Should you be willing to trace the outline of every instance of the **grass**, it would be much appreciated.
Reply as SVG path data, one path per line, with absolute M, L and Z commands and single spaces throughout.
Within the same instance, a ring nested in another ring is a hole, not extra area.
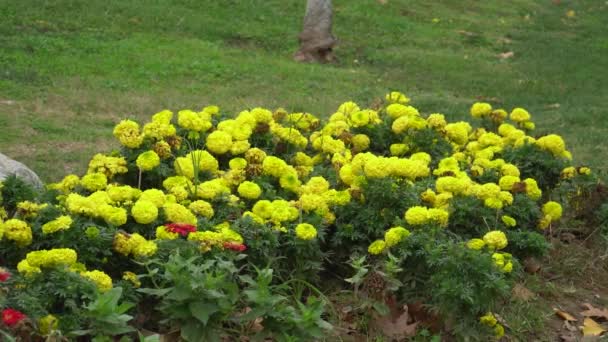
M 151 2 L 129 0 L 96 2 L 71 0 L 41 1 L 24 0 L 5 3 L 0 9 L 0 126 L 4 127 L 0 140 L 0 151 L 31 166 L 46 181 L 56 181 L 68 172 L 83 172 L 93 152 L 114 148 L 110 128 L 123 117 L 142 119 L 165 108 L 176 110 L 218 104 L 228 114 L 253 106 L 279 107 L 329 116 L 342 101 L 353 100 L 366 106 L 392 88 L 406 92 L 422 112 L 442 112 L 452 119 L 467 119 L 469 106 L 480 99 L 509 110 L 518 105 L 530 110 L 541 133 L 551 131 L 564 135 L 578 163 L 590 165 L 597 170 L 606 171 L 608 163 L 599 156 L 608 152 L 603 140 L 608 130 L 604 101 L 608 96 L 608 82 L 604 77 L 608 68 L 608 39 L 604 33 L 608 8 L 602 1 L 562 1 L 559 6 L 548 1 L 518 0 L 506 5 L 501 1 L 422 1 L 388 0 L 385 5 L 375 1 L 335 1 L 335 33 L 341 41 L 337 51 L 339 62 L 331 65 L 297 64 L 291 61 L 306 2 L 293 0 L 239 1 L 162 0 Z M 496 55 L 513 50 L 513 58 L 501 59 Z M 573 18 L 566 17 L 568 9 L 576 12 Z

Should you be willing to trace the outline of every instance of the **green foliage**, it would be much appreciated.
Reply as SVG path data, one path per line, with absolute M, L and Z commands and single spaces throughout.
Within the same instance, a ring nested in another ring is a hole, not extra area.
M 472 326 L 472 320 L 476 319 L 479 315 L 492 310 L 499 300 L 509 294 L 511 283 L 505 275 L 497 269 L 492 260 L 485 253 L 467 248 L 461 243 L 447 242 L 430 251 L 428 263 L 433 269 L 433 274 L 428 281 L 430 300 L 441 313 L 457 320 L 458 324 L 464 329 Z
M 132 303 L 125 303 L 119 304 L 122 294 L 122 287 L 114 287 L 108 291 L 99 295 L 96 300 L 84 307 L 83 314 L 89 328 L 85 330 L 73 331 L 72 334 L 77 336 L 86 335 L 95 336 L 93 339 L 125 334 L 135 330 L 129 323 L 133 317 L 125 313 L 134 306 Z
M 15 175 L 10 175 L 0 183 L 3 185 L 0 188 L 0 202 L 8 213 L 11 214 L 16 211 L 18 203 L 24 201 L 32 201 L 36 198 L 38 194 L 34 187 Z
M 537 232 L 522 230 L 507 230 L 506 232 L 509 243 L 507 250 L 512 254 L 523 260 L 527 257 L 541 257 L 547 254 L 550 247 L 549 243 L 543 235 Z
M 507 148 L 503 154 L 505 161 L 517 165 L 521 173 L 521 179 L 532 178 L 536 180 L 540 189 L 544 191 L 548 191 L 556 186 L 560 179 L 561 172 L 567 165 L 567 161 L 563 158 L 556 158 L 549 152 L 544 150 L 533 144 L 526 144 L 517 148 Z

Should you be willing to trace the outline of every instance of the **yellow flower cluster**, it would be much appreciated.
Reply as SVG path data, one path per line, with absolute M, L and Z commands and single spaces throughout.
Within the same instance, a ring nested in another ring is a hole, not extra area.
M 117 125 L 116 125 L 113 131 L 114 136 L 118 139 L 123 146 L 130 148 L 138 148 L 142 144 L 143 140 L 143 136 L 140 132 L 139 124 L 133 121 L 129 120 L 123 120 Z
M 65 266 L 69 267 L 73 265 L 77 262 L 77 253 L 73 249 L 65 248 L 57 248 L 59 249 L 41 250 L 30 252 L 26 255 L 26 258 L 19 262 L 17 266 L 18 271 L 26 275 L 30 275 L 36 273 L 40 273 L 42 268 L 49 268 L 61 266 Z
M 160 158 L 156 152 L 151 150 L 142 153 L 138 156 L 136 160 L 136 164 L 141 171 L 149 171 L 157 167 L 160 163 Z
M 495 336 L 500 339 L 504 336 L 505 331 L 503 326 L 501 325 L 493 314 L 489 312 L 485 315 L 480 317 L 480 323 L 487 326 L 491 328 L 493 328 Z
M 90 174 L 100 173 L 104 175 L 109 179 L 118 174 L 123 174 L 128 172 L 127 163 L 124 157 L 117 157 L 109 156 L 102 154 L 96 154 L 89 163 L 87 173 Z M 69 180 L 71 184 L 75 176 L 67 176 L 73 178 Z M 65 178 L 62 183 L 66 181 Z
M 106 292 L 112 289 L 113 283 L 112 285 L 112 280 L 110 276 L 103 272 L 98 270 L 91 271 L 87 271 L 80 273 L 82 277 L 86 278 L 92 281 L 97 287 L 100 292 Z
M 42 230 L 43 234 L 50 234 L 58 231 L 65 230 L 69 229 L 72 224 L 73 221 L 71 217 L 67 215 L 63 215 L 56 218 L 56 219 L 46 223 L 42 226 Z
M 449 216 L 449 212 L 444 209 L 434 208 L 429 208 L 421 206 L 415 206 L 408 209 L 405 213 L 405 219 L 409 225 L 423 225 L 429 223 L 433 223 L 437 224 L 441 226 L 446 226 L 448 222 Z
M 124 256 L 132 255 L 135 257 L 147 257 L 151 256 L 155 254 L 158 248 L 156 242 L 147 240 L 138 233 L 128 234 L 120 232 L 115 235 L 114 240 L 114 250 L 121 254 L 126 255 Z
M 314 239 L 317 235 L 317 231 L 313 225 L 306 223 L 301 223 L 296 226 L 295 231 L 297 237 L 302 240 L 310 240 Z
M 504 232 L 500 231 L 492 231 L 487 233 L 483 236 L 483 240 L 488 247 L 493 250 L 499 250 L 504 248 L 507 246 L 508 242 L 507 238 Z
M 7 239 L 15 242 L 19 247 L 23 247 L 31 244 L 33 237 L 31 228 L 27 222 L 17 219 L 10 219 L 0 224 L 0 239 L 3 235 Z
M 549 201 L 542 206 L 542 210 L 543 216 L 539 223 L 539 228 L 546 229 L 551 223 L 560 219 L 562 215 L 563 210 L 561 204 L 554 201 Z
M 18 203 L 17 204 L 17 208 L 21 217 L 26 218 L 32 218 L 36 217 L 39 211 L 49 206 L 48 205 L 47 203 L 40 203 L 42 204 L 32 202 L 30 201 L 23 201 Z

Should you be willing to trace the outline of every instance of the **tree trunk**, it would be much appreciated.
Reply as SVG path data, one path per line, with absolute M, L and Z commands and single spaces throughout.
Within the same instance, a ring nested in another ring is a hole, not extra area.
M 300 48 L 294 55 L 294 59 L 299 62 L 329 62 L 333 61 L 334 57 L 332 50 L 338 40 L 332 35 L 332 18 L 333 14 L 331 0 L 307 0 L 306 12 L 303 25 L 303 29 L 299 36 Z

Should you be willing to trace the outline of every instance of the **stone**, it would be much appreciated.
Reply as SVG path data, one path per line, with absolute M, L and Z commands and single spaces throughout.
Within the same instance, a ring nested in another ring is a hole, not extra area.
M 43 184 L 39 177 L 33 171 L 23 164 L 8 157 L 0 152 L 0 181 L 1 181 L 14 174 L 19 178 L 37 188 L 42 188 Z

